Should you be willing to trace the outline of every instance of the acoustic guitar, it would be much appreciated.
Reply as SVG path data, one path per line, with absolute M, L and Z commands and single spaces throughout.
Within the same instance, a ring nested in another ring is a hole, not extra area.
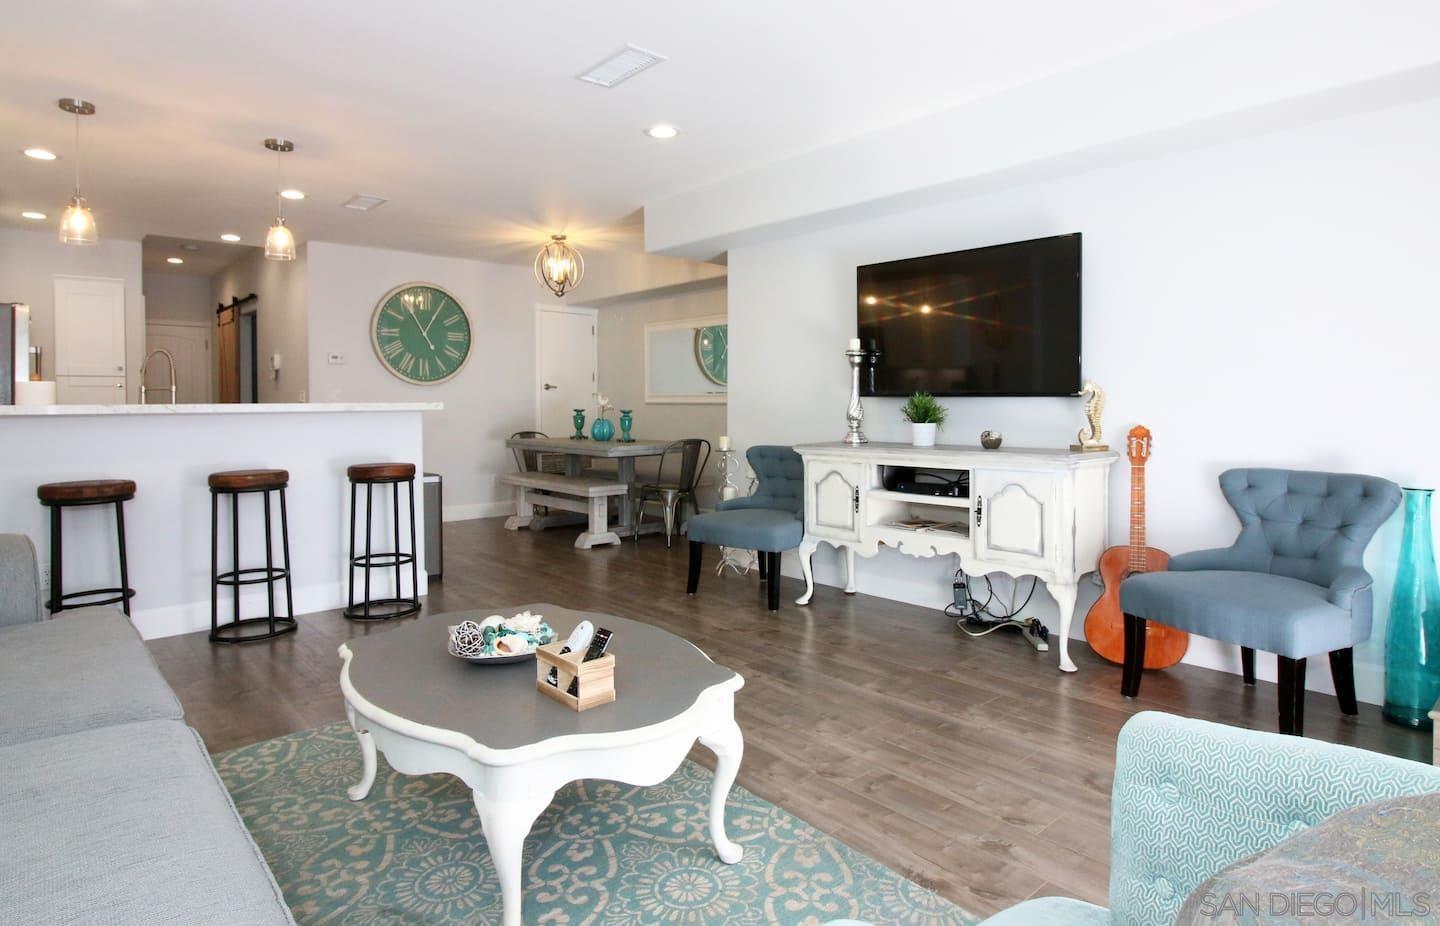
M 1130 575 L 1152 571 L 1165 571 L 1168 567 L 1169 553 L 1146 545 L 1146 501 L 1145 468 L 1150 456 L 1152 440 L 1150 430 L 1138 424 L 1127 435 L 1127 453 L 1131 466 L 1130 535 L 1128 546 L 1110 547 L 1099 559 L 1099 572 L 1104 584 L 1104 592 L 1088 612 L 1084 626 L 1086 640 L 1095 652 L 1112 663 L 1123 664 L 1124 646 L 1124 620 L 1119 598 L 1120 583 Z M 1189 633 L 1147 620 L 1144 669 L 1166 668 L 1180 662 L 1188 648 Z

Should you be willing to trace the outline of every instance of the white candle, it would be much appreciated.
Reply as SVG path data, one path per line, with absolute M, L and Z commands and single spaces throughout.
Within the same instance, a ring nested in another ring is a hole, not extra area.
M 849 340 L 849 345 L 848 349 L 851 351 L 859 351 L 861 348 L 861 342 L 859 338 L 853 338 Z
M 719 437 L 718 448 L 721 451 L 730 451 L 730 440 L 728 435 L 722 435 Z

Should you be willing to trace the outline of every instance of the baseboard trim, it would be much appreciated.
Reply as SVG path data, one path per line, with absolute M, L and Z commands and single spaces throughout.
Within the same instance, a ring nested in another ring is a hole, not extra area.
M 206 600 L 159 608 L 137 609 L 133 612 L 132 623 L 143 639 L 155 639 L 201 631 L 208 631 L 210 627 L 210 601 Z M 338 583 L 295 588 L 293 596 L 295 613 L 303 628 L 303 615 L 341 608 L 346 605 L 346 590 Z M 247 617 L 266 614 L 267 606 L 263 587 L 250 587 L 242 597 L 242 614 Z M 222 590 L 220 610 L 222 621 L 229 619 L 230 605 L 228 590 Z M 420 574 L 420 596 L 423 600 L 428 594 L 426 577 L 422 570 Z M 284 591 L 282 583 L 277 589 L 277 604 L 282 610 Z M 388 587 L 377 588 L 377 593 L 388 593 Z M 408 576 L 404 582 L 408 590 Z
M 513 500 L 508 500 L 459 505 L 447 505 L 443 507 L 442 522 L 450 522 L 472 520 L 482 518 L 515 514 L 515 504 Z

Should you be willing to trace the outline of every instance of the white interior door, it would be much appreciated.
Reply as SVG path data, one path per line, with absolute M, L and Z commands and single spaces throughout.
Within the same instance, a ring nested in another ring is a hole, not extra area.
M 573 434 L 572 415 L 575 408 L 587 409 L 587 421 L 593 419 L 597 364 L 596 313 L 594 309 L 539 306 L 537 310 L 537 374 L 536 427 L 553 438 Z
M 176 403 L 193 404 L 208 404 L 213 402 L 209 326 L 158 322 L 147 324 L 147 356 L 153 351 L 161 349 L 168 351 L 174 360 L 177 391 Z M 148 387 L 147 402 L 152 404 L 169 403 L 169 373 L 163 358 L 156 355 L 147 367 L 144 385 Z
M 125 309 L 123 280 L 56 276 L 54 282 L 55 372 L 57 376 L 97 376 L 111 378 L 125 374 Z

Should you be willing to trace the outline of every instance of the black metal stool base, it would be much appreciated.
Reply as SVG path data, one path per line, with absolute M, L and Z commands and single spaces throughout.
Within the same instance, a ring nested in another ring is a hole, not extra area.
M 63 594 L 58 602 L 52 599 L 46 602 L 47 609 L 53 614 L 66 610 L 120 604 L 128 610 L 128 603 L 136 594 L 134 589 L 114 587 L 72 592 Z M 97 595 L 108 595 L 112 597 L 89 601 L 75 601 L 73 600 Z
M 275 629 L 271 629 L 272 620 L 267 616 L 246 618 L 218 626 L 212 629 L 209 635 L 210 642 L 215 643 L 233 644 L 255 642 L 272 639 L 295 632 L 299 626 L 293 617 L 277 616 L 273 622 Z M 246 627 L 262 626 L 266 629 L 256 632 L 244 632 Z
M 373 621 L 380 622 L 417 614 L 421 609 L 421 603 L 416 598 L 387 598 L 358 603 L 346 608 L 342 614 L 345 618 L 356 621 Z

